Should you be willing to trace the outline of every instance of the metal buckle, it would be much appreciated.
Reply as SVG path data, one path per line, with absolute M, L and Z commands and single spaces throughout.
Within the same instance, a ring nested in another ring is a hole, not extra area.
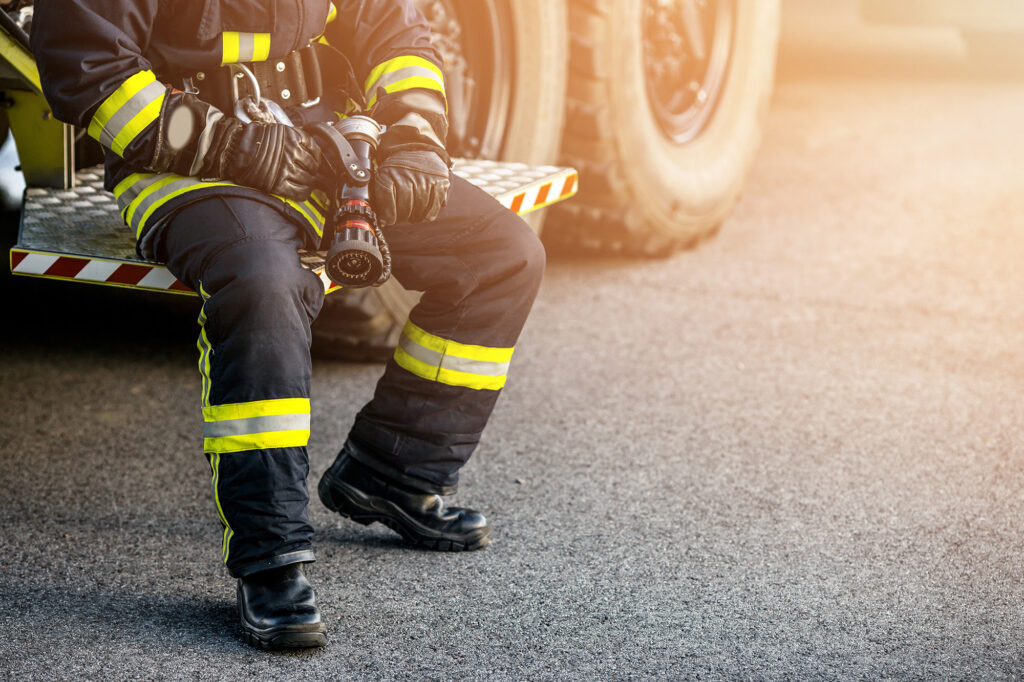
M 256 121 L 269 123 L 276 122 L 294 127 L 293 123 L 281 107 L 274 101 L 262 98 L 258 81 L 252 71 L 244 64 L 231 64 L 231 93 L 235 117 L 245 123 Z M 251 94 L 241 95 L 239 83 L 242 79 L 247 79 Z

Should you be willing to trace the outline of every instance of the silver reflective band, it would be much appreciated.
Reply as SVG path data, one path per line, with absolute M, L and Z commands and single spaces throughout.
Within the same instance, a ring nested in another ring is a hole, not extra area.
M 275 432 L 286 431 L 310 431 L 310 414 L 287 414 L 208 422 L 204 422 L 204 438 L 226 437 Z
M 147 196 L 135 207 L 131 220 L 130 227 L 137 233 L 149 209 L 156 204 L 161 203 L 185 188 L 193 185 L 208 184 L 196 178 L 182 177 L 163 186 Z M 173 176 L 169 174 L 160 174 L 151 179 L 138 182 L 123 193 L 121 197 L 131 194 L 133 195 L 130 201 L 135 199 L 143 190 L 162 179 Z
M 417 343 L 403 333 L 399 341 L 399 345 L 408 355 L 435 368 L 491 377 L 503 377 L 507 375 L 511 362 L 495 362 L 469 359 L 451 355 L 446 355 L 421 345 Z
M 108 148 L 113 148 L 114 140 L 128 124 L 148 106 L 165 95 L 166 89 L 162 83 L 151 82 L 134 95 L 117 110 L 103 126 L 99 135 L 99 142 Z
M 432 80 L 439 84 L 443 89 L 443 81 L 436 72 L 425 67 L 417 66 L 407 66 L 392 72 L 384 73 L 377 81 L 367 88 L 367 93 L 371 94 L 379 88 L 386 88 L 391 85 L 405 79 L 418 77 Z
M 238 33 L 238 62 L 249 62 L 254 61 L 255 57 L 256 45 L 255 34 L 251 33 Z

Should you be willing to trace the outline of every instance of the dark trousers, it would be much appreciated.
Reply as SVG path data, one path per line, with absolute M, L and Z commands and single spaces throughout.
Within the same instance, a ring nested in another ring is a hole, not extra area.
M 273 567 L 313 559 L 308 518 L 308 458 L 311 324 L 320 310 L 324 292 L 319 278 L 301 267 L 296 251 L 303 243 L 302 228 L 266 203 L 236 196 L 207 197 L 178 211 L 156 240 L 157 255 L 180 280 L 204 296 L 199 345 L 203 391 L 204 446 L 211 465 L 216 506 L 224 526 L 222 557 L 235 576 Z M 459 470 L 473 453 L 503 385 L 514 347 L 538 289 L 545 263 L 543 247 L 527 225 L 486 193 L 454 176 L 447 206 L 435 223 L 391 226 L 385 233 L 392 250 L 394 275 L 407 288 L 424 292 L 370 401 L 357 416 L 349 437 L 351 451 L 361 462 L 415 489 L 445 494 L 454 491 Z

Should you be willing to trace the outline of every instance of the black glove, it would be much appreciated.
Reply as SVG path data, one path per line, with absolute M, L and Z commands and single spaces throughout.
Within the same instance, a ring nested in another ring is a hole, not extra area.
M 283 124 L 258 122 L 244 123 L 237 119 L 224 116 L 216 109 L 190 94 L 173 93 L 167 97 L 173 100 L 162 115 L 157 142 L 152 159 L 145 166 L 154 172 L 171 172 L 194 177 L 223 179 L 295 200 L 307 200 L 315 184 L 314 177 L 321 163 L 319 148 L 304 131 Z
M 417 223 L 434 221 L 446 203 L 450 183 L 448 166 L 436 152 L 427 150 L 401 150 L 393 153 L 382 160 L 373 176 L 370 187 L 371 203 L 383 226 L 398 223 Z
M 315 184 L 315 178 L 322 161 L 319 150 L 304 131 L 283 124 L 254 122 L 245 124 L 233 119 L 228 119 L 235 125 L 217 156 L 207 160 L 215 171 L 213 175 L 273 194 L 300 201 L 308 199 Z
M 416 89 L 387 94 L 373 110 L 373 117 L 388 128 L 376 153 L 378 167 L 370 186 L 371 204 L 383 224 L 434 221 L 445 205 L 450 184 L 449 174 L 450 160 L 444 146 L 448 125 L 443 96 L 436 92 Z

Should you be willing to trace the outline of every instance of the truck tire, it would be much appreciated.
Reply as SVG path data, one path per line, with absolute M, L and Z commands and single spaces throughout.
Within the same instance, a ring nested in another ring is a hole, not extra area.
M 546 165 L 558 160 L 565 111 L 568 56 L 567 11 L 564 0 L 418 0 L 421 7 L 434 26 L 445 59 L 452 118 L 449 146 L 453 156 L 479 157 Z M 313 329 L 313 352 L 321 357 L 353 361 L 385 361 L 391 354 L 410 310 L 420 298 L 418 293 L 405 290 L 394 278 L 379 288 L 339 292 L 328 296 Z M 539 232 L 544 210 L 529 216 L 532 227 Z M 482 63 L 485 73 L 473 73 Z M 456 112 L 464 106 L 465 116 Z
M 779 25 L 779 2 L 772 0 L 570 0 L 571 54 L 567 128 L 563 143 L 563 161 L 581 170 L 581 193 L 574 201 L 554 207 L 545 237 L 550 249 L 561 252 L 598 251 L 655 256 L 688 246 L 713 233 L 736 202 L 757 149 L 772 90 Z

